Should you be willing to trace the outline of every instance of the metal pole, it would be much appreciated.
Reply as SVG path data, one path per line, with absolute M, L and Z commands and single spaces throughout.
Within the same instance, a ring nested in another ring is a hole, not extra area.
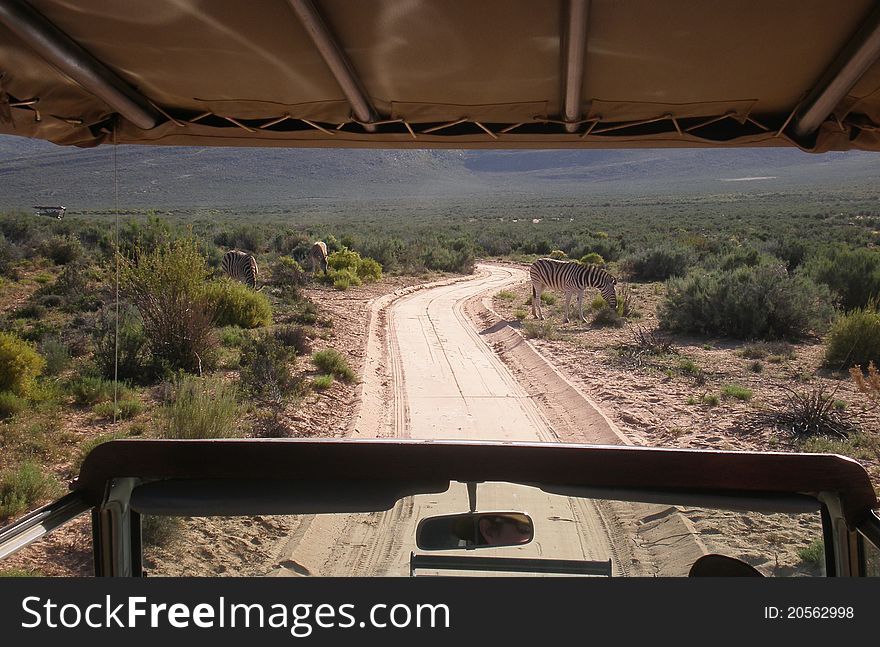
M 378 121 L 378 113 L 371 103 L 366 92 L 351 63 L 321 16 L 312 0 L 287 0 L 311 38 L 345 95 L 357 119 L 364 124 L 367 132 L 376 132 L 372 122 Z
M 0 0 L 0 22 L 32 48 L 38 54 L 85 89 L 101 99 L 117 112 L 139 128 L 147 130 L 154 127 L 158 121 L 158 114 L 150 105 L 147 99 L 28 4 L 20 0 Z
M 829 115 L 880 55 L 880 4 L 878 4 L 864 21 L 859 29 L 827 69 L 805 101 L 794 121 L 793 130 L 796 136 L 805 137 L 813 133 Z
M 578 122 L 582 116 L 580 111 L 586 50 L 589 8 L 589 0 L 569 0 L 564 30 L 563 54 L 563 118 L 565 122 Z M 579 124 L 573 123 L 565 123 L 566 132 L 573 133 L 578 129 Z

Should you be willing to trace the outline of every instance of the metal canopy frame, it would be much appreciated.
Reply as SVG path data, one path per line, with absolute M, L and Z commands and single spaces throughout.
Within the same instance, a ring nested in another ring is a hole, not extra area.
M 378 112 L 371 103 L 366 91 L 351 62 L 311 0 L 287 0 L 326 63 L 348 101 L 356 118 L 368 132 L 375 132 L 374 122 L 380 119 Z
M 815 132 L 869 68 L 875 63 L 880 55 L 880 4 L 877 4 L 847 44 L 826 70 L 812 91 L 803 102 L 793 121 L 793 132 L 797 137 L 804 138 Z
M 576 132 L 580 126 L 581 114 L 581 100 L 585 62 L 590 1 L 586 0 L 569 0 L 567 13 L 563 31 L 562 63 L 563 97 L 563 119 L 565 123 L 565 130 L 570 133 Z
M 19 0 L 0 0 L 0 22 L 25 42 L 38 54 L 54 67 L 71 78 L 83 88 L 103 100 L 112 108 L 139 128 L 146 130 L 156 126 L 160 115 L 153 107 L 150 101 L 31 6 Z

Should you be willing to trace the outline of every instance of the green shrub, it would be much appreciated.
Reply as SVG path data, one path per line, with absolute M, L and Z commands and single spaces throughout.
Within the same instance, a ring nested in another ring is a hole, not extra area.
M 696 377 L 702 373 L 702 369 L 691 359 L 687 358 L 683 358 L 679 360 L 677 368 L 680 373 L 693 377 Z
M 215 314 L 215 324 L 219 326 L 236 326 L 249 329 L 267 326 L 271 324 L 272 313 L 270 304 L 266 296 L 260 292 L 255 292 L 243 284 L 226 279 L 208 285 L 205 290 L 207 302 Z
M 344 382 L 350 383 L 356 381 L 357 377 L 355 373 L 350 367 L 344 356 L 335 349 L 330 348 L 314 353 L 312 357 L 313 364 L 323 373 L 332 374 Z
M 512 292 L 503 290 L 496 294 L 497 298 L 504 301 L 513 301 L 517 296 Z
M 721 392 L 723 397 L 737 399 L 743 401 L 749 401 L 753 394 L 752 390 L 735 384 L 730 384 L 723 387 Z
M 14 317 L 18 318 L 38 320 L 43 318 L 46 313 L 45 307 L 37 303 L 27 303 L 14 312 Z
M 149 355 L 149 344 L 139 312 L 131 306 L 125 306 L 120 309 L 117 332 L 115 310 L 106 309 L 99 315 L 93 334 L 94 360 L 102 376 L 113 380 L 115 373 L 119 380 L 126 380 L 134 382 L 145 382 L 156 371 L 150 365 L 152 361 Z M 117 345 L 118 343 L 118 374 L 116 374 Z
M 275 402 L 280 402 L 284 397 L 295 390 L 297 383 L 291 372 L 291 367 L 295 358 L 295 351 L 282 343 L 274 336 L 267 333 L 250 340 L 242 347 L 240 362 L 240 379 L 245 390 L 254 395 Z
M 853 250 L 840 246 L 828 248 L 808 259 L 804 265 L 804 271 L 818 282 L 827 285 L 839 299 L 842 309 L 847 310 L 866 307 L 872 299 L 880 298 L 880 250 L 863 248 Z
M 712 256 L 707 259 L 704 264 L 711 269 L 732 270 L 741 267 L 753 267 L 763 263 L 778 263 L 779 260 L 765 254 L 761 254 L 758 250 L 748 247 L 739 247 L 734 250 L 720 256 Z
M 59 307 L 63 304 L 64 300 L 60 295 L 54 294 L 47 294 L 39 297 L 38 303 L 45 308 L 55 308 Z
M 334 375 L 330 374 L 316 376 L 312 381 L 311 385 L 313 389 L 318 390 L 324 390 L 331 387 L 334 380 Z
M 280 256 L 273 264 L 271 268 L 271 272 L 273 284 L 285 288 L 295 288 L 304 285 L 307 281 L 307 275 L 300 264 L 295 260 L 288 256 Z
M 236 388 L 217 379 L 207 379 L 184 375 L 175 382 L 170 400 L 163 408 L 164 425 L 160 431 L 165 438 L 199 439 L 210 438 L 225 438 L 239 436 L 236 426 L 238 421 L 239 409 L 236 399 Z
M 114 408 L 115 410 L 115 419 L 126 420 L 130 419 L 143 412 L 143 405 L 139 400 L 133 399 L 127 399 L 123 400 L 118 400 L 115 407 L 112 401 L 102 402 L 93 407 L 93 413 L 99 417 L 112 420 L 114 417 Z
M 528 313 L 526 310 L 520 309 L 518 309 L 513 312 L 514 316 L 517 320 L 522 321 L 527 317 Z
M 70 236 L 55 236 L 51 238 L 43 241 L 40 246 L 39 250 L 42 255 L 50 259 L 57 265 L 64 265 L 80 258 L 83 254 L 83 249 L 82 245 L 78 239 Z
M 540 298 L 542 303 L 548 305 L 552 305 L 556 304 L 557 300 L 557 296 L 551 292 L 543 292 Z
M 558 249 L 550 252 L 549 257 L 556 260 L 564 260 L 568 258 L 567 254 L 563 251 Z
M 52 376 L 58 375 L 66 367 L 70 360 L 70 354 L 67 346 L 56 337 L 48 337 L 41 342 L 39 346 L 40 353 L 46 361 L 46 374 Z
M 373 259 L 361 257 L 359 253 L 344 247 L 328 256 L 328 272 L 320 279 L 332 285 L 337 289 L 343 290 L 349 287 L 361 285 L 362 282 L 374 282 L 382 279 L 382 269 L 380 264 Z
M 645 281 L 656 281 L 684 275 L 690 265 L 694 262 L 693 253 L 687 247 L 676 247 L 667 244 L 644 250 L 624 260 L 624 267 L 633 279 Z
M 34 385 L 34 381 L 44 370 L 46 363 L 44 358 L 38 354 L 33 344 L 25 341 L 13 334 L 0 332 L 0 391 L 8 391 L 25 398 Z
M 749 359 L 763 359 L 769 356 L 776 356 L 781 358 L 792 359 L 795 357 L 795 351 L 793 346 L 787 342 L 777 341 L 766 342 L 766 341 L 747 343 L 739 350 L 738 354 L 744 358 Z
M 303 356 L 311 354 L 311 344 L 310 337 L 314 337 L 316 334 L 314 330 L 303 326 L 295 325 L 286 325 L 276 328 L 273 332 L 274 337 L 282 344 L 287 347 L 295 350 L 297 355 Z
M 382 280 L 382 267 L 377 261 L 371 258 L 363 258 L 359 263 L 357 269 L 357 274 L 360 279 L 365 282 L 376 282 Z
M 591 322 L 593 326 L 602 327 L 622 327 L 625 322 L 618 314 L 616 310 L 613 310 L 607 306 L 597 311 L 596 311 Z
M 720 403 L 720 399 L 718 395 L 714 394 L 704 394 L 701 400 L 703 404 L 711 407 L 714 406 L 718 406 Z
M 60 490 L 60 485 L 54 477 L 42 473 L 39 466 L 32 462 L 24 462 L 16 468 L 11 468 L 0 472 L 0 519 L 15 516 L 32 508 L 37 504 L 58 494 Z
M 0 393 L 0 420 L 10 417 L 24 411 L 27 407 L 27 401 L 12 392 L 4 391 Z
M 152 251 L 136 248 L 132 258 L 125 261 L 122 274 L 122 287 L 140 312 L 149 347 L 155 361 L 170 370 L 182 370 L 193 373 L 200 373 L 212 365 L 216 359 L 217 340 L 213 330 L 214 312 L 204 293 L 208 271 L 205 258 L 196 239 L 187 238 L 161 244 Z
M 824 542 L 820 539 L 813 540 L 807 547 L 798 549 L 797 554 L 802 561 L 814 567 L 819 567 L 823 565 L 825 561 L 825 553 Z
M 84 259 L 79 259 L 66 265 L 53 285 L 41 288 L 40 293 L 59 295 L 74 304 L 78 304 L 80 299 L 88 293 L 88 288 L 90 277 L 90 267 Z
M 80 375 L 70 381 L 67 388 L 78 405 L 93 405 L 107 401 L 112 401 L 114 394 L 114 382 L 99 376 L 89 375 Z M 115 387 L 117 399 L 129 398 L 132 390 L 121 382 Z
M 606 263 L 605 259 L 599 254 L 595 252 L 590 253 L 585 255 L 580 258 L 579 263 L 585 265 L 593 265 L 604 266 Z
M 342 270 L 329 270 L 327 274 L 325 275 L 327 280 L 332 283 L 333 287 L 338 290 L 343 291 L 353 286 L 358 286 L 362 283 L 359 277 L 349 269 Z
M 828 338 L 824 362 L 826 366 L 837 369 L 848 369 L 856 365 L 866 368 L 870 362 L 880 365 L 880 313 L 876 309 L 867 308 L 855 310 L 838 318 L 833 325 Z
M 523 334 L 528 339 L 541 339 L 554 340 L 560 338 L 555 327 L 551 321 L 547 320 L 532 320 L 524 323 L 523 328 Z
M 680 332 L 727 336 L 744 339 L 759 338 L 802 337 L 812 332 L 824 330 L 832 312 L 827 288 L 815 284 L 802 275 L 790 275 L 780 266 L 760 265 L 753 267 L 742 267 L 728 271 L 694 272 L 683 278 L 671 279 L 667 285 L 667 295 L 658 312 L 658 317 L 663 327 Z
M 245 344 L 250 338 L 248 334 L 241 328 L 237 326 L 228 326 L 223 328 L 219 332 L 219 339 L 222 346 L 232 348 L 239 348 Z

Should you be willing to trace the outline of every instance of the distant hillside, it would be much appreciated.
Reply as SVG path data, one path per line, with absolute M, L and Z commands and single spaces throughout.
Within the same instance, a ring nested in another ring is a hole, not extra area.
M 231 208 L 292 205 L 310 199 L 373 201 L 412 199 L 420 202 L 474 197 L 489 198 L 496 194 L 633 195 L 676 192 L 695 193 L 770 191 L 800 187 L 813 190 L 842 184 L 874 184 L 880 172 L 880 155 L 856 152 L 809 155 L 793 149 L 549 151 L 338 150 L 327 149 L 191 148 L 122 146 L 118 150 L 120 203 L 127 208 L 171 208 L 204 207 Z M 0 209 L 28 209 L 39 203 L 62 203 L 72 211 L 107 208 L 113 205 L 113 149 L 109 145 L 95 149 L 68 148 L 26 138 L 0 137 Z

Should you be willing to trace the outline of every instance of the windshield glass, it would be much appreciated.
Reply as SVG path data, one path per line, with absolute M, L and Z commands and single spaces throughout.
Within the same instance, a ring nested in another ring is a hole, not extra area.
M 737 561 L 746 572 L 751 568 L 765 577 L 824 576 L 825 558 L 819 513 L 760 513 L 552 495 L 536 487 L 501 483 L 483 483 L 477 487 L 478 511 L 518 511 L 527 514 L 534 526 L 534 538 L 524 545 L 504 546 L 457 547 L 438 551 L 419 549 L 416 538 L 418 523 L 434 516 L 468 512 L 468 497 L 465 484 L 455 483 L 443 494 L 406 497 L 389 511 L 358 514 L 202 518 L 146 517 L 144 521 L 146 549 L 144 565 L 150 575 L 406 576 L 410 575 L 533 576 L 562 576 L 585 575 L 620 577 L 687 576 L 704 555 L 721 555 Z M 704 574 L 725 575 L 725 571 L 711 571 L 711 563 Z M 198 546 L 194 551 L 181 551 L 185 545 Z

